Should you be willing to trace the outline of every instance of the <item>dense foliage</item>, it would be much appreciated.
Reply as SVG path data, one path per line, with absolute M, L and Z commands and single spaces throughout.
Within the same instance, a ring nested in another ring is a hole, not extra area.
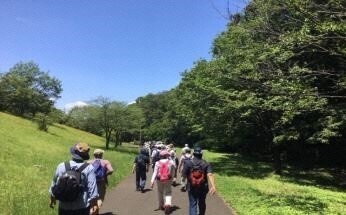
M 61 82 L 57 79 L 50 76 L 48 72 L 41 71 L 38 65 L 32 62 L 25 63 L 21 62 L 15 65 L 6 73 L 0 75 L 0 110 L 9 112 L 17 115 L 24 116 L 34 117 L 37 112 L 48 114 L 53 106 L 55 100 L 59 98 L 62 91 Z
M 252 0 L 241 14 L 233 15 L 227 29 L 215 39 L 213 46 L 213 57 L 211 61 L 199 60 L 192 69 L 184 73 L 182 81 L 177 88 L 168 93 L 176 95 L 166 103 L 174 111 L 162 109 L 162 103 L 154 105 L 164 112 L 160 114 L 167 116 L 166 121 L 171 120 L 169 112 L 176 112 L 173 118 L 188 125 L 187 131 L 197 134 L 200 139 L 199 143 L 211 148 L 218 148 L 263 155 L 272 155 L 278 172 L 280 172 L 282 156 L 295 160 L 304 159 L 304 163 L 314 162 L 326 157 L 334 156 L 334 163 L 345 164 L 341 154 L 345 152 L 346 115 L 345 111 L 346 99 L 346 49 L 345 0 Z M 160 131 L 170 134 L 169 132 L 160 126 Z M 147 121 L 151 120 L 152 116 L 147 114 Z M 157 122 L 150 123 L 150 129 Z

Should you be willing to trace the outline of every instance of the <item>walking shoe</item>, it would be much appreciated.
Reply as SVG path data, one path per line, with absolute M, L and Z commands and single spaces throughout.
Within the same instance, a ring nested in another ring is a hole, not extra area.
M 165 215 L 166 215 L 170 214 L 171 210 L 171 205 L 165 205 L 164 208 Z

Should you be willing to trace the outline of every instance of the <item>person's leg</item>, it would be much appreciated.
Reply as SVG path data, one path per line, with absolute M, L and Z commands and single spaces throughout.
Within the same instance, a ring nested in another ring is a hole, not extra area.
M 207 192 L 202 192 L 204 193 L 200 193 L 198 196 L 198 203 L 199 211 L 199 215 L 204 215 L 206 210 L 206 198 Z
M 162 183 L 159 181 L 157 181 L 158 198 L 159 208 L 162 209 L 164 205 L 164 198 L 163 194 L 164 190 L 163 183 Z
M 140 187 L 140 174 L 139 170 L 136 170 L 136 191 L 138 191 Z
M 172 181 L 167 181 L 169 182 L 164 183 L 164 198 L 165 202 L 164 204 L 165 214 L 170 214 L 172 205 Z
M 190 191 L 188 192 L 189 200 L 189 215 L 197 215 L 197 199 L 195 193 L 194 193 Z
M 186 177 L 181 176 L 181 191 L 186 191 Z
M 75 210 L 64 210 L 59 208 L 58 213 L 60 215 L 89 215 L 90 213 L 90 207 L 87 208 L 86 208 Z
M 143 191 L 145 187 L 146 181 L 146 171 L 145 170 L 141 172 L 140 181 L 140 189 Z
M 171 182 L 166 182 L 168 183 L 164 183 L 164 189 L 165 187 L 164 191 L 165 201 L 165 205 L 167 205 L 171 206 L 172 204 L 172 187 Z

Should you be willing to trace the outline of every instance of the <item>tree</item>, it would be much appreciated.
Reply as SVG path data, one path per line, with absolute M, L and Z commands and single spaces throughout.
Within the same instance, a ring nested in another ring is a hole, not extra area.
M 15 65 L 6 73 L 0 76 L 0 81 L 1 85 L 0 92 L 1 100 L 6 102 L 1 102 L 0 107 L 2 109 L 18 115 L 24 116 L 26 114 L 30 114 L 33 118 L 37 112 L 46 113 L 49 113 L 53 105 L 55 100 L 59 98 L 62 91 L 61 81 L 51 76 L 46 72 L 41 71 L 38 65 L 33 62 L 24 63 L 20 62 Z

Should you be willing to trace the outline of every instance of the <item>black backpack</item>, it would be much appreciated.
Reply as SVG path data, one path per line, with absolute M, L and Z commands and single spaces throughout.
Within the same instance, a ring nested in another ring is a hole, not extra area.
M 139 170 L 145 170 L 146 168 L 146 164 L 145 157 L 141 155 L 140 154 L 137 158 L 137 166 Z
M 82 173 L 81 172 L 90 164 L 86 163 L 85 163 L 77 169 L 76 170 L 72 169 L 71 170 L 70 162 L 65 162 L 65 172 L 60 176 L 58 178 L 56 182 L 55 186 L 53 186 L 52 191 L 53 194 L 57 200 L 67 202 L 75 201 L 83 192 L 84 188 L 81 177 Z

